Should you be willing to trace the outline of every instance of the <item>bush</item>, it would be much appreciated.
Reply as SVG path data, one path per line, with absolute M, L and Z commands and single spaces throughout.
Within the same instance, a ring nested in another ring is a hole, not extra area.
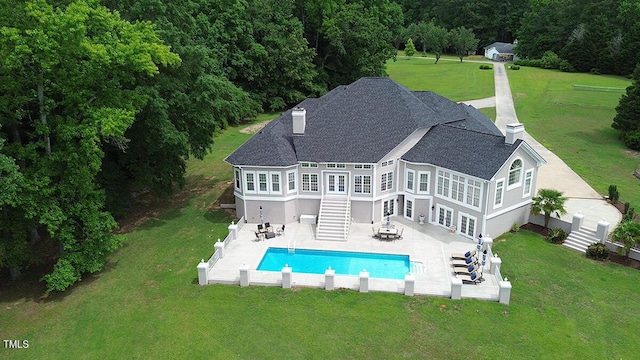
M 518 223 L 514 223 L 511 229 L 512 234 L 513 233 L 515 233 L 519 232 L 520 228 L 520 225 Z
M 616 203 L 619 199 L 619 193 L 617 189 L 617 185 L 611 185 L 608 187 L 608 191 L 609 199 L 612 203 Z
M 600 261 L 604 261 L 608 259 L 609 259 L 610 252 L 608 248 L 603 244 L 599 243 L 595 244 L 593 244 L 588 247 L 586 252 L 586 256 L 589 258 Z
M 520 65 L 513 65 L 509 67 L 511 70 L 520 70 Z
M 549 231 L 547 237 L 548 241 L 555 244 L 561 244 L 565 241 L 568 236 L 568 235 L 563 229 L 559 228 L 555 228 L 550 230 Z
M 545 52 L 541 60 L 541 64 L 543 68 L 548 69 L 559 69 L 561 64 L 563 60 L 556 54 L 552 51 L 548 51 L 546 52 Z
M 492 65 L 485 64 L 481 64 L 479 68 L 482 70 L 491 70 L 493 69 Z
M 559 70 L 561 70 L 563 72 L 575 72 L 575 68 L 567 61 L 562 59 L 559 65 Z
M 631 131 L 626 133 L 623 135 L 623 139 L 625 146 L 631 149 L 636 150 L 640 150 L 640 130 L 634 130 L 636 131 Z

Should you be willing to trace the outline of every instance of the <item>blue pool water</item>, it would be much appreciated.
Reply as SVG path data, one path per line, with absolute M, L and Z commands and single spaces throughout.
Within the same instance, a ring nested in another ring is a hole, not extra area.
M 368 271 L 371 277 L 381 278 L 402 279 L 410 272 L 410 261 L 408 255 L 398 255 L 352 252 L 296 249 L 292 254 L 285 248 L 269 248 L 266 252 L 256 270 L 273 271 L 281 271 L 285 264 L 292 268 L 292 272 L 301 273 L 324 274 L 330 265 L 337 275 L 358 275 L 364 268 Z

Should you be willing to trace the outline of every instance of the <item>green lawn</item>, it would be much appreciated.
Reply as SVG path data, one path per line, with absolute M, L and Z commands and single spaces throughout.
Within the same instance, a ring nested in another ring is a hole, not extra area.
M 630 85 L 630 80 L 619 77 L 599 75 L 567 73 L 535 68 L 523 67 L 518 71 L 508 71 L 509 79 L 519 120 L 524 123 L 527 130 L 531 135 L 561 158 L 599 193 L 606 195 L 609 184 L 616 184 L 620 193 L 620 201 L 630 202 L 636 209 L 640 208 L 640 182 L 632 174 L 640 162 L 640 153 L 628 151 L 618 139 L 617 133 L 611 126 L 617 104 L 624 90 L 616 92 L 590 91 L 576 90 L 573 85 L 625 88 Z
M 158 209 L 128 235 L 123 247 L 111 256 L 106 270 L 86 278 L 67 292 L 43 298 L 44 285 L 27 281 L 0 292 L 0 338 L 29 341 L 29 349 L 0 349 L 0 358 L 44 359 L 196 358 L 233 359 L 320 359 L 335 358 L 368 359 L 421 358 L 570 359 L 635 358 L 640 351 L 640 345 L 635 339 L 640 328 L 639 271 L 613 264 L 592 262 L 576 252 L 548 243 L 536 235 L 525 231 L 496 238 L 494 250 L 503 258 L 502 274 L 513 282 L 511 305 L 472 300 L 454 301 L 442 298 L 375 293 L 363 294 L 353 291 L 334 291 L 227 286 L 197 286 L 196 264 L 212 253 L 214 240 L 225 235 L 230 218 L 226 212 L 209 210 L 232 176 L 230 167 L 223 162 L 224 157 L 250 137 L 235 126 L 217 136 L 213 152 L 202 161 L 189 162 L 186 190 L 151 207 Z M 571 144 L 588 165 L 613 152 L 613 134 L 605 138 L 590 127 L 598 117 L 603 133 L 609 131 L 605 116 L 611 109 L 605 94 L 577 94 L 555 83 L 564 76 L 575 76 L 564 81 L 570 85 L 576 79 L 605 86 L 599 79 L 615 84 L 622 80 L 590 75 L 565 74 L 527 68 L 510 74 L 519 115 L 529 131 L 561 155 Z M 431 89 L 453 99 L 458 89 L 430 68 L 447 69 L 446 63 L 423 66 L 412 58 L 405 68 L 421 67 L 431 83 L 442 86 Z M 605 184 L 618 183 L 623 199 L 630 195 L 611 167 L 622 160 L 611 157 L 597 169 Z M 556 125 L 567 119 L 577 126 Z M 473 97 L 492 96 L 484 91 Z M 572 142 L 557 140 L 571 136 Z M 538 83 L 538 77 L 549 78 Z
M 387 72 L 391 78 L 413 90 L 430 90 L 455 101 L 478 99 L 494 96 L 494 76 L 492 70 L 479 70 L 479 63 L 469 62 L 449 61 L 442 59 L 436 65 L 434 59 L 415 56 L 410 59 L 401 57 L 394 61 L 390 59 L 387 63 Z
M 197 286 L 196 264 L 212 253 L 214 239 L 225 236 L 230 217 L 222 211 L 210 211 L 209 207 L 222 191 L 220 184 L 230 180 L 232 175 L 221 159 L 250 136 L 233 127 L 217 136 L 214 152 L 204 160 L 190 162 L 187 190 L 166 202 L 165 208 L 129 234 L 124 246 L 113 255 L 106 270 L 85 279 L 69 291 L 41 299 L 45 286 L 22 284 L 0 294 L 0 336 L 4 339 L 27 339 L 30 347 L 22 350 L 0 349 L 0 358 L 128 358 L 305 359 L 350 358 L 355 359 L 430 358 L 445 359 L 466 357 L 469 353 L 480 358 L 634 358 L 640 349 L 635 337 L 640 321 L 634 314 L 640 311 L 638 283 L 640 272 L 613 264 L 592 262 L 575 252 L 548 243 L 533 233 L 508 234 L 496 240 L 495 250 L 504 260 L 502 272 L 514 285 L 510 306 L 475 300 L 453 301 L 442 298 L 377 293 L 363 294 L 353 291 L 328 292 L 316 289 L 283 290 L 279 288 L 224 286 Z M 200 188 L 203 181 L 211 186 Z

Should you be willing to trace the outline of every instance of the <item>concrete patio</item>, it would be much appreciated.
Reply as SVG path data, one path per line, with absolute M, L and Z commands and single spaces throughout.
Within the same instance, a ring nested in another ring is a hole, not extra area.
M 460 235 L 453 235 L 446 229 L 430 224 L 421 225 L 398 218 L 391 222 L 399 229 L 404 229 L 403 238 L 395 241 L 382 241 L 373 237 L 372 227 L 377 229 L 381 224 L 351 224 L 348 241 L 319 241 L 314 238 L 315 225 L 295 223 L 287 225 L 284 235 L 258 242 L 254 232 L 257 228 L 257 224 L 245 223 L 237 233 L 237 239 L 232 239 L 233 230 L 223 250 L 223 255 L 207 272 L 207 284 L 240 284 L 240 268 L 248 268 L 249 285 L 272 286 L 283 286 L 282 273 L 256 270 L 265 252 L 270 247 L 364 252 L 409 255 L 411 262 L 422 263 L 423 271 L 415 272 L 414 294 L 447 297 L 452 297 L 452 282 L 456 282 L 450 258 L 451 253 L 463 253 L 476 247 L 476 242 Z M 497 301 L 500 299 L 499 268 L 499 259 L 493 258 L 490 247 L 484 271 L 484 280 L 477 285 L 469 284 L 462 285 L 460 297 Z M 369 278 L 368 291 L 392 292 L 405 293 L 405 280 Z M 291 277 L 291 286 L 325 288 L 325 275 L 296 273 L 294 268 Z M 336 274 L 333 287 L 360 290 L 360 278 L 356 276 L 342 275 Z M 206 262 L 199 265 L 204 271 Z

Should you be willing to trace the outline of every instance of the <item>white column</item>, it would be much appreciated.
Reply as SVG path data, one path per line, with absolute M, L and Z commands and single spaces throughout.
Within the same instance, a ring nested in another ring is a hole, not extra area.
M 219 258 L 220 259 L 224 258 L 225 252 L 224 246 L 224 242 L 219 242 L 221 241 L 214 243 L 214 251 L 218 251 L 220 255 Z
M 369 290 L 369 272 L 367 272 L 365 268 L 360 272 L 359 276 L 360 282 L 360 287 L 359 291 L 362 293 L 367 293 Z
M 335 278 L 335 270 L 331 269 L 331 267 L 329 267 L 325 272 L 325 290 L 334 290 Z
M 232 240 L 236 240 L 238 237 L 238 225 L 236 224 L 232 221 L 231 225 L 228 226 L 228 230 L 231 235 L 232 233 Z
M 490 260 L 490 272 L 491 274 L 495 274 L 500 270 L 501 262 L 502 262 L 500 258 L 498 257 L 491 257 Z
M 573 215 L 571 229 L 572 233 L 574 231 L 578 231 L 582 227 L 584 219 L 584 215 L 580 214 L 581 213 L 577 213 Z
M 245 287 L 249 286 L 250 282 L 249 273 L 249 269 L 247 265 L 243 263 L 240 268 L 240 285 L 241 287 Z
M 198 279 L 199 285 L 207 285 L 208 283 L 208 262 L 205 262 L 203 258 L 200 263 L 199 263 L 197 267 L 198 273 Z
M 406 275 L 405 276 L 405 289 L 404 294 L 407 296 L 414 296 L 415 290 L 415 276 L 412 274 L 408 274 Z
M 282 268 L 282 288 L 286 289 L 290 289 L 292 286 L 292 268 L 287 265 L 284 265 L 286 266 Z
M 510 282 L 505 279 L 505 281 L 499 281 L 499 288 L 500 286 L 499 295 L 499 302 L 503 304 L 507 304 L 508 305 L 510 301 L 510 294 L 512 286 Z
M 461 295 L 463 283 L 461 279 L 454 277 L 451 280 L 451 299 L 454 300 L 459 300 L 463 297 Z
M 601 220 L 597 225 L 596 233 L 596 237 L 599 241 L 600 243 L 604 244 L 608 235 L 609 231 L 610 224 L 604 220 Z

